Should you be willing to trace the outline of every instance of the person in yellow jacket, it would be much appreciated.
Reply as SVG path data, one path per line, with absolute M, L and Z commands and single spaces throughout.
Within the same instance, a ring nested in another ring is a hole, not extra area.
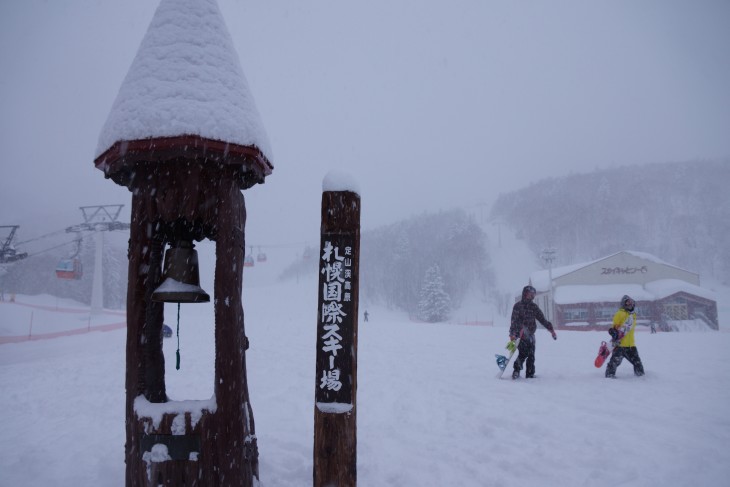
M 613 318 L 613 323 L 609 330 L 614 346 L 612 355 L 606 369 L 605 376 L 608 378 L 615 378 L 616 369 L 625 357 L 633 366 L 635 375 L 640 376 L 644 375 L 644 369 L 635 342 L 636 317 L 635 306 L 635 301 L 626 294 L 621 299 L 620 308 L 615 314 Z

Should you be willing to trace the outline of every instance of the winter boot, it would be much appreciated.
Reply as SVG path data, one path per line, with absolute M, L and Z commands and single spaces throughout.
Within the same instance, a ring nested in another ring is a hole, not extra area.
M 515 379 L 518 379 L 520 377 L 520 373 L 519 369 L 515 369 L 513 372 L 512 377 L 513 381 Z

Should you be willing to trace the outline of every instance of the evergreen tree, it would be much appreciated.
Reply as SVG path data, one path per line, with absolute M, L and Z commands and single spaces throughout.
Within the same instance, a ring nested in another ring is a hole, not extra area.
M 471 216 L 461 209 L 431 213 L 424 213 L 391 225 L 377 228 L 362 234 L 361 259 L 361 295 L 367 295 L 369 300 L 378 301 L 392 308 L 401 309 L 416 316 L 420 315 L 419 303 L 421 299 L 422 283 L 427 269 L 437 261 L 440 265 L 443 288 L 450 299 L 452 309 L 457 308 L 469 292 L 476 291 L 486 300 L 494 288 L 494 280 L 487 251 L 487 237 Z
M 442 321 L 448 318 L 451 310 L 451 300 L 445 289 L 444 283 L 439 266 L 435 264 L 426 271 L 420 295 L 420 299 L 418 307 L 419 311 L 419 318 L 427 322 L 432 323 Z

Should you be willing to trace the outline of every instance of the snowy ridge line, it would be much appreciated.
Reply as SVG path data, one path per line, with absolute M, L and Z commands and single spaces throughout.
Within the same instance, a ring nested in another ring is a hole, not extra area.
M 88 308 L 85 309 L 81 308 L 60 308 L 52 306 L 48 306 L 38 305 L 16 301 L 8 302 L 0 301 L 0 304 L 13 304 L 21 306 L 44 310 L 49 311 L 65 313 L 87 313 L 91 310 Z M 104 309 L 104 314 L 110 314 L 120 316 L 126 316 L 126 311 L 110 310 Z
M 28 341 L 32 341 L 57 338 L 66 336 L 70 336 L 88 333 L 94 331 L 110 331 L 127 327 L 125 322 L 91 326 L 56 332 L 31 335 L 13 336 L 0 336 L 0 344 L 17 343 Z
M 433 324 L 460 325 L 465 326 L 494 326 L 493 320 L 483 321 L 476 320 L 474 321 L 451 321 L 437 322 Z M 409 314 L 409 321 L 416 323 L 430 323 L 413 316 Z
M 494 326 L 494 322 L 491 320 L 489 321 L 475 321 L 453 322 L 445 322 L 448 324 L 460 325 L 465 326 Z

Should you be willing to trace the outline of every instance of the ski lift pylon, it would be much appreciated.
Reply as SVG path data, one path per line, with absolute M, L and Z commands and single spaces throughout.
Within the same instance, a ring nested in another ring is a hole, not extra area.
M 11 263 L 28 257 L 27 252 L 20 252 L 16 250 L 12 243 L 15 233 L 19 227 L 19 225 L 9 225 L 7 226 L 0 226 L 0 229 L 10 229 L 9 234 L 4 240 L 0 240 L 0 264 Z

